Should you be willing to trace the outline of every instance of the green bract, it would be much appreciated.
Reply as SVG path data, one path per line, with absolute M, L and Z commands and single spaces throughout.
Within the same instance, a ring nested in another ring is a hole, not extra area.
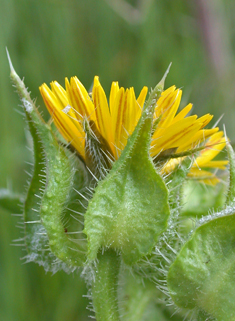
M 114 164 L 110 172 L 103 181 L 99 182 L 94 195 L 89 204 L 88 209 L 85 215 L 85 232 L 88 237 L 88 259 L 95 259 L 99 248 L 104 247 L 111 247 L 121 252 L 125 262 L 131 265 L 145 255 L 148 254 L 156 243 L 158 235 L 164 231 L 167 225 L 167 220 L 169 215 L 168 198 L 168 193 L 166 187 L 162 178 L 156 171 L 149 154 L 151 134 L 152 120 L 156 99 L 161 91 L 156 87 L 151 99 L 147 105 L 140 120 L 120 157 Z
M 169 269 L 168 278 L 168 288 L 172 298 L 177 305 L 184 309 L 194 309 L 200 315 L 208 315 L 215 318 L 220 321 L 231 320 L 235 320 L 235 294 L 234 290 L 235 286 L 235 213 L 234 201 L 235 193 L 234 187 L 235 181 L 235 169 L 234 165 L 235 155 L 229 143 L 227 147 L 230 163 L 230 187 L 228 193 L 226 205 L 223 210 L 207 217 L 202 218 L 199 222 L 202 225 L 198 227 L 180 251 L 176 259 Z
M 33 139 L 35 164 L 32 178 L 24 205 L 25 237 L 25 241 L 28 253 L 26 257 L 27 261 L 34 261 L 44 266 L 45 269 L 55 272 L 59 269 L 63 269 L 70 272 L 74 267 L 81 266 L 85 262 L 86 244 L 85 236 L 82 231 L 83 227 L 82 219 L 74 219 L 72 228 L 68 229 L 66 224 L 70 217 L 70 211 L 75 215 L 81 215 L 80 211 L 84 210 L 85 205 L 79 205 L 81 197 L 76 191 L 85 187 L 87 175 L 83 166 L 78 159 L 74 159 L 63 148 L 58 142 L 49 126 L 44 122 L 29 95 L 23 83 L 15 72 L 11 67 L 11 77 L 15 84 L 20 97 L 22 101 L 31 134 Z M 72 210 L 75 206 L 76 210 Z

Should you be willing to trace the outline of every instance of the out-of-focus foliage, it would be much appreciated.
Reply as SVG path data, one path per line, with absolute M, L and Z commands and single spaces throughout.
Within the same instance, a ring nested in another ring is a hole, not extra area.
M 91 85 L 94 74 L 98 74 L 107 93 L 112 80 L 118 80 L 123 87 L 134 86 L 138 92 L 145 85 L 152 87 L 161 77 L 169 63 L 174 62 L 165 86 L 175 85 L 184 87 L 183 105 L 190 101 L 194 103 L 196 114 L 213 113 L 216 120 L 221 114 L 225 114 L 223 121 L 226 125 L 228 137 L 234 142 L 234 132 L 235 112 L 233 105 L 235 101 L 234 90 L 235 81 L 234 72 L 235 30 L 233 13 L 235 9 L 235 4 L 228 0 L 193 0 L 189 1 L 153 0 L 132 1 L 110 0 L 67 0 L 43 0 L 39 1 L 29 0 L 0 0 L 0 71 L 0 184 L 2 188 L 11 187 L 14 192 L 21 194 L 25 192 L 26 171 L 31 172 L 30 165 L 24 162 L 31 162 L 32 157 L 26 146 L 30 146 L 30 139 L 22 116 L 15 111 L 21 112 L 17 95 L 14 95 L 9 79 L 9 70 L 5 50 L 7 46 L 19 74 L 25 77 L 25 82 L 32 92 L 32 97 L 38 97 L 37 104 L 44 106 L 42 100 L 39 96 L 38 86 L 44 82 L 48 83 L 53 80 L 63 83 L 64 77 L 77 75 L 88 89 Z M 68 276 L 61 272 L 53 276 L 44 272 L 43 268 L 32 264 L 23 266 L 19 258 L 24 256 L 25 252 L 11 246 L 12 240 L 21 237 L 21 230 L 14 229 L 19 217 L 14 217 L 1 210 L 0 221 L 0 319 L 5 321 L 38 320 L 87 320 L 89 313 L 86 309 L 87 299 L 81 296 L 86 293 L 84 284 L 77 275 Z M 48 117 L 44 107 L 45 118 Z

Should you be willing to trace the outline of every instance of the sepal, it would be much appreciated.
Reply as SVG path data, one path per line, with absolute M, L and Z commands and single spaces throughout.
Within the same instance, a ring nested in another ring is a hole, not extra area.
M 142 275 L 153 278 L 157 281 L 158 287 L 161 291 L 166 292 L 166 277 L 169 266 L 174 260 L 182 244 L 183 240 L 181 233 L 181 228 L 180 221 L 181 223 L 182 195 L 182 191 L 186 177 L 193 163 L 191 157 L 186 157 L 175 167 L 173 171 L 165 180 L 169 193 L 169 200 L 170 214 L 168 220 L 167 229 L 160 235 L 154 248 L 150 255 L 138 262 L 134 269 Z
M 149 154 L 150 143 L 151 139 L 152 120 L 156 102 L 162 91 L 164 80 L 152 91 L 141 117 L 133 133 L 129 138 L 126 146 L 120 157 L 114 164 L 111 170 L 104 180 L 99 182 L 94 195 L 89 204 L 88 209 L 85 215 L 85 227 L 84 231 L 88 238 L 88 257 L 91 261 L 95 259 L 100 248 L 104 247 L 109 248 L 113 248 L 122 254 L 125 263 L 132 265 L 142 257 L 150 252 L 156 243 L 158 237 L 166 228 L 169 214 L 168 197 L 167 189 L 161 176 L 157 173 Z
M 41 265 L 47 270 L 55 272 L 59 269 L 63 269 L 68 272 L 79 266 L 82 266 L 86 259 L 86 238 L 82 231 L 83 227 L 83 214 L 87 206 L 88 198 L 84 197 L 79 191 L 87 185 L 88 181 L 88 175 L 82 163 L 77 158 L 75 158 L 59 144 L 49 125 L 44 122 L 42 118 L 23 83 L 16 73 L 10 61 L 11 78 L 22 101 L 26 117 L 33 140 L 35 164 L 32 178 L 24 205 L 25 235 L 25 240 L 28 253 L 26 257 L 26 261 L 35 261 Z M 68 225 L 68 221 L 71 217 L 73 213 L 73 223 Z M 79 219 L 74 216 L 80 215 Z

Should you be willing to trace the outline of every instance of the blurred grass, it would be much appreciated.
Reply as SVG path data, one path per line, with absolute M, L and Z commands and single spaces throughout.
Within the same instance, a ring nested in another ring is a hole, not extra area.
M 43 106 L 42 100 L 39 96 L 38 86 L 45 82 L 56 80 L 63 84 L 65 76 L 77 75 L 87 88 L 91 86 L 94 75 L 98 75 L 107 93 L 113 80 L 118 80 L 122 86 L 134 86 L 137 94 L 145 84 L 151 88 L 158 82 L 172 60 L 173 64 L 166 85 L 174 84 L 184 89 L 183 104 L 194 102 L 194 112 L 200 115 L 209 112 L 213 113 L 216 120 L 223 112 L 228 135 L 233 142 L 235 135 L 234 131 L 235 113 L 234 107 L 235 98 L 234 55 L 235 49 L 234 2 L 227 0 L 208 0 L 208 8 L 204 6 L 202 1 L 165 0 L 151 1 L 126 1 L 134 7 L 122 7 L 123 1 L 107 0 L 70 0 L 66 1 L 58 0 L 37 1 L 31 0 L 0 0 L 0 107 L 1 111 L 0 126 L 0 187 L 11 187 L 15 192 L 24 193 L 27 176 L 24 170 L 31 171 L 25 161 L 31 161 L 30 152 L 26 149 L 27 141 L 26 127 L 22 116 L 16 110 L 21 112 L 18 99 L 10 83 L 8 65 L 5 50 L 7 46 L 16 70 L 26 83 L 39 105 Z M 85 287 L 78 275 L 70 276 L 60 273 L 53 276 L 44 273 L 43 269 L 33 264 L 23 265 L 19 258 L 24 255 L 22 249 L 10 246 L 12 240 L 20 237 L 20 230 L 15 228 L 17 220 L 4 211 L 0 214 L 0 319 L 5 321 L 26 320 L 86 320 L 89 313 L 86 309 L 87 300 L 81 296 L 86 293 Z M 42 108 L 47 119 L 47 112 Z

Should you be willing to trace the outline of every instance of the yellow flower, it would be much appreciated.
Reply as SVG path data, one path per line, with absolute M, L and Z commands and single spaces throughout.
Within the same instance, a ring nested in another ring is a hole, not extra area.
M 77 151 L 86 163 L 86 142 L 87 132 L 86 127 L 88 123 L 97 140 L 105 142 L 102 146 L 104 153 L 114 160 L 119 157 L 127 142 L 129 136 L 134 130 L 141 115 L 148 89 L 144 86 L 137 99 L 133 88 L 125 89 L 119 86 L 117 81 L 112 83 L 108 102 L 104 91 L 97 76 L 95 76 L 92 94 L 88 93 L 77 77 L 72 77 L 70 81 L 65 79 L 65 89 L 55 81 L 51 83 L 51 90 L 45 83 L 40 87 L 40 91 L 47 108 L 61 134 Z M 204 144 L 205 148 L 201 150 L 194 163 L 188 177 L 200 179 L 206 183 L 215 184 L 219 181 L 215 174 L 203 168 L 215 168 L 224 169 L 228 161 L 214 161 L 214 157 L 225 147 L 225 139 L 222 131 L 218 132 L 218 128 L 208 129 L 203 128 L 211 121 L 213 116 L 207 114 L 199 118 L 195 115 L 186 117 L 193 105 L 189 104 L 177 114 L 181 99 L 182 91 L 173 86 L 163 92 L 156 105 L 154 116 L 150 153 L 155 163 L 160 164 L 164 159 L 164 164 L 161 169 L 162 174 L 167 174 L 173 170 L 187 154 L 191 154 Z

